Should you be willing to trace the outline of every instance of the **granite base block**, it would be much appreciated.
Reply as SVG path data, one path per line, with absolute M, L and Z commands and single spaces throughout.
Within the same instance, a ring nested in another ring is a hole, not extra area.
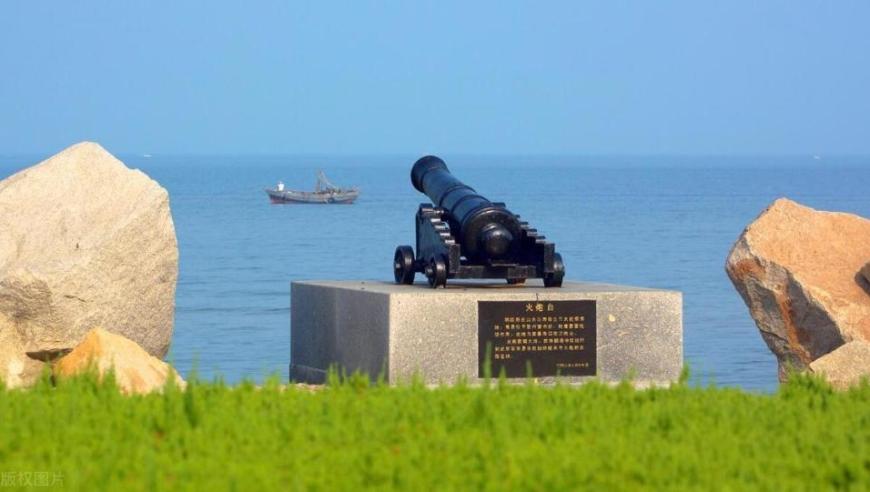
M 416 375 L 428 384 L 453 383 L 461 379 L 474 383 L 481 381 L 478 314 L 480 301 L 522 301 L 530 304 L 584 300 L 595 301 L 594 376 L 560 376 L 561 380 L 574 383 L 596 378 L 604 382 L 617 382 L 629 378 L 641 385 L 667 384 L 679 378 L 683 365 L 682 298 L 681 292 L 596 283 L 566 282 L 560 289 L 534 286 L 498 286 L 452 282 L 444 289 L 431 289 L 425 283 L 409 286 L 377 281 L 301 281 L 291 283 L 291 380 L 316 384 L 324 382 L 328 369 L 333 366 L 348 372 L 362 371 L 374 379 L 381 376 L 391 383 L 409 380 Z M 544 377 L 540 381 L 551 382 L 556 378 Z

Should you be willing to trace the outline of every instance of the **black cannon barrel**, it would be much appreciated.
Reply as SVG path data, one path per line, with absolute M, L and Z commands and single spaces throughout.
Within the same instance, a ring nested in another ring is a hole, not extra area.
M 415 188 L 429 197 L 435 205 L 444 209 L 448 212 L 451 225 L 460 243 L 465 256 L 476 259 L 511 260 L 519 253 L 518 241 L 521 231 L 521 227 L 516 216 L 502 206 L 497 206 L 452 175 L 443 160 L 435 156 L 426 156 L 416 161 L 411 172 L 411 179 Z

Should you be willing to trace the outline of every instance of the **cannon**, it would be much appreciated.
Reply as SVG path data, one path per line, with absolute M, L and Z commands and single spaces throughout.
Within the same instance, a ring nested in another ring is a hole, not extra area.
M 546 287 L 561 287 L 565 270 L 561 256 L 555 252 L 555 246 L 517 215 L 508 210 L 504 203 L 490 201 L 452 175 L 443 160 L 435 156 L 425 156 L 416 161 L 411 171 L 411 182 L 416 189 L 430 198 L 433 203 L 420 204 L 416 216 L 416 257 L 412 246 L 404 245 L 396 247 L 393 264 L 395 281 L 399 284 L 413 284 L 416 273 L 423 273 L 432 287 L 446 286 L 447 279 L 504 279 L 510 284 L 521 284 L 530 278 L 542 278 Z

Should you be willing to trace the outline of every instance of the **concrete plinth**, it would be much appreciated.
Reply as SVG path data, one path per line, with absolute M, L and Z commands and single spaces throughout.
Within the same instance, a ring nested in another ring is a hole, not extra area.
M 534 286 L 489 286 L 451 281 L 446 289 L 432 289 L 424 284 L 408 286 L 376 281 L 304 281 L 291 284 L 291 353 L 290 378 L 298 382 L 321 383 L 332 364 L 349 372 L 360 370 L 375 378 L 381 373 L 390 383 L 411 379 L 416 373 L 428 384 L 455 382 L 461 378 L 476 383 L 484 373 L 484 359 L 494 364 L 522 363 L 544 382 L 552 381 L 554 373 L 567 382 L 580 382 L 594 377 L 606 382 L 617 382 L 629 377 L 639 384 L 664 384 L 678 379 L 683 365 L 682 322 L 682 296 L 680 292 L 595 283 L 567 282 L 560 289 Z

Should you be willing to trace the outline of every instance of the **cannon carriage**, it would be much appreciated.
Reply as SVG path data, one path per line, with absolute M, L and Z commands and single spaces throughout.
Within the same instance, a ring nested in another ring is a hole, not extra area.
M 416 161 L 411 172 L 411 181 L 415 188 L 429 197 L 434 203 L 424 203 L 419 206 L 416 217 L 416 256 L 412 247 L 405 245 L 396 248 L 393 265 L 395 281 L 400 284 L 412 284 L 416 273 L 422 273 L 433 288 L 446 285 L 448 279 L 503 279 L 512 284 L 521 284 L 530 278 L 542 278 L 546 287 L 561 287 L 565 270 L 560 254 L 555 252 L 555 245 L 506 208 L 504 203 L 492 202 L 477 193 L 452 175 L 443 160 L 434 156 L 426 156 Z

